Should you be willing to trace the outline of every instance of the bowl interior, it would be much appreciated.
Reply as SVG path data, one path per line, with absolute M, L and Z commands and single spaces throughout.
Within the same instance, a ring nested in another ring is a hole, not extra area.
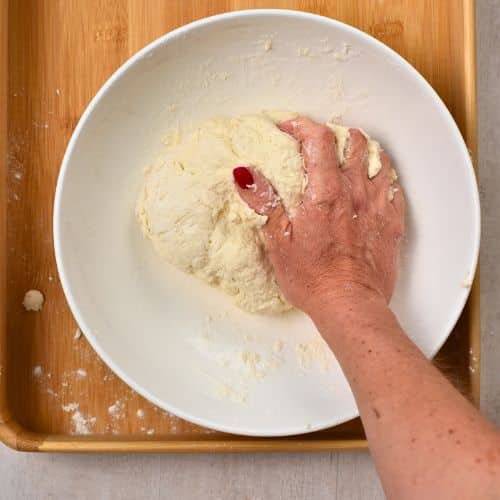
M 388 48 L 359 31 L 329 19 L 294 12 L 258 11 L 228 14 L 193 23 L 158 40 L 132 58 L 107 82 L 87 109 L 74 134 L 64 160 L 56 194 L 55 217 L 56 256 L 63 286 L 75 317 L 95 349 L 118 375 L 152 402 L 188 420 L 225 431 L 254 435 L 286 435 L 324 428 L 357 416 L 356 404 L 340 368 L 321 343 L 310 320 L 298 311 L 278 317 L 252 316 L 234 307 L 230 298 L 161 261 L 142 237 L 134 216 L 134 206 L 142 176 L 142 168 L 162 153 L 161 139 L 172 125 L 184 128 L 217 115 L 234 115 L 270 110 L 292 110 L 321 121 L 340 116 L 344 124 L 362 127 L 392 155 L 408 200 L 408 232 L 402 258 L 401 274 L 392 306 L 408 334 L 429 357 L 437 351 L 450 332 L 466 300 L 468 290 L 462 287 L 462 279 L 475 269 L 479 239 L 479 211 L 477 189 L 468 152 L 450 114 L 423 78 Z M 253 367 L 244 361 L 246 353 L 257 353 L 259 361 Z

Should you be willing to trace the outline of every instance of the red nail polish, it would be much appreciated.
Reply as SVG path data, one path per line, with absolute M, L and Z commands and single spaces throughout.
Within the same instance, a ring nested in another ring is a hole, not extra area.
M 233 176 L 235 181 L 241 189 L 247 189 L 254 184 L 254 180 L 253 176 L 251 172 L 247 167 L 243 166 L 238 166 L 233 169 Z

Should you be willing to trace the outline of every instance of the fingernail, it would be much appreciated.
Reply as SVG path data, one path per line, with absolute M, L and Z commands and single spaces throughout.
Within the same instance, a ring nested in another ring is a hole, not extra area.
M 233 176 L 235 181 L 241 189 L 247 189 L 254 184 L 254 180 L 253 176 L 251 172 L 247 167 L 243 166 L 238 166 L 233 169 Z

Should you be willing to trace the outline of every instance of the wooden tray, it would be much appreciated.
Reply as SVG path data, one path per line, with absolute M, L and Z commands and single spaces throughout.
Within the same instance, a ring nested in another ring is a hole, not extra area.
M 476 159 L 475 30 L 474 1 L 394 0 L 376 1 L 324 0 L 231 0 L 227 1 L 177 0 L 86 0 L 66 2 L 45 2 L 41 0 L 0 1 L 0 164 L 4 180 L 0 183 L 1 241 L 0 360 L 0 439 L 16 450 L 63 451 L 235 451 L 324 450 L 365 448 L 366 443 L 359 419 L 328 430 L 296 438 L 258 439 L 227 435 L 194 426 L 154 407 L 130 389 L 107 369 L 83 338 L 73 338 L 77 327 L 66 303 L 56 272 L 52 239 L 52 207 L 56 179 L 66 144 L 85 106 L 110 74 L 141 47 L 173 28 L 202 17 L 230 10 L 256 7 L 296 8 L 329 16 L 365 30 L 399 52 L 425 76 L 447 104 L 466 139 L 472 155 Z M 477 404 L 479 400 L 479 287 L 477 282 L 459 323 L 437 359 L 450 378 Z M 41 313 L 27 313 L 21 304 L 26 289 L 42 289 L 47 301 Z M 89 435 L 73 435 L 76 422 L 63 407 L 79 401 L 80 424 L 94 432 Z M 117 401 L 121 402 L 113 416 L 108 410 Z

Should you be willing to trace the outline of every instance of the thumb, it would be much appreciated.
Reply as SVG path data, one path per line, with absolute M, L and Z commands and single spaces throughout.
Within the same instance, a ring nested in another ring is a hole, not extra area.
M 238 166 L 232 170 L 236 187 L 241 198 L 247 205 L 257 213 L 268 217 L 268 220 L 263 229 L 266 236 L 272 236 L 277 230 L 287 228 L 290 223 L 280 199 L 270 182 L 259 172 L 252 168 L 244 166 Z

